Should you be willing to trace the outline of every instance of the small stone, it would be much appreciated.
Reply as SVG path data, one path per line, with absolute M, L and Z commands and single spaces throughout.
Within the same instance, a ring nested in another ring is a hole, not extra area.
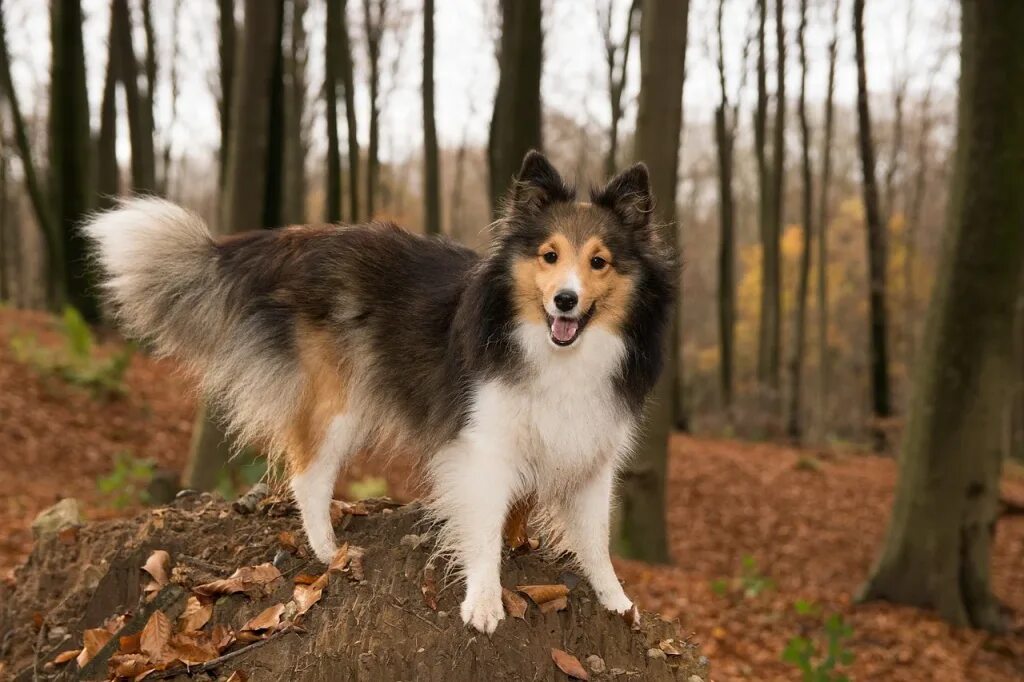
M 688 678 L 687 682 L 704 682 L 704 680 L 699 676 L 695 674 L 693 674 Z
M 589 655 L 585 660 L 588 668 L 596 674 L 602 674 L 606 669 L 606 665 L 604 660 L 600 656 L 594 655 Z
M 242 514 L 250 514 L 255 512 L 260 502 L 269 495 L 269 488 L 266 483 L 260 482 L 255 485 L 246 493 L 237 499 L 231 504 L 235 512 Z
M 658 648 L 651 648 L 647 650 L 647 654 L 648 658 L 655 659 L 666 659 L 666 653 Z
M 47 509 L 41 512 L 32 523 L 33 536 L 38 540 L 55 536 L 62 530 L 70 527 L 82 525 L 83 521 L 79 504 L 75 498 L 65 498 Z

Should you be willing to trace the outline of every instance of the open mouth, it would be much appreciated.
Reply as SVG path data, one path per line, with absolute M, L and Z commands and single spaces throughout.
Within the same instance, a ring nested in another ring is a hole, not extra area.
M 551 341 L 558 346 L 564 347 L 571 346 L 579 337 L 587 323 L 593 315 L 594 305 L 584 315 L 577 317 L 553 316 L 547 315 Z

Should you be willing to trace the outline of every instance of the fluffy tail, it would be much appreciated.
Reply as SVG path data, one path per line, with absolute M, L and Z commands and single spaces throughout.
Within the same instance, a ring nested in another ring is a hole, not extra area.
M 135 198 L 122 201 L 116 209 L 94 216 L 83 230 L 94 246 L 94 255 L 104 274 L 101 286 L 122 329 L 130 336 L 150 341 L 160 355 L 174 355 L 200 375 L 204 392 L 221 406 L 231 426 L 245 440 L 275 438 L 294 401 L 297 380 L 294 359 L 266 340 L 269 333 L 243 306 L 245 292 L 237 290 L 244 285 L 219 265 L 218 246 L 201 217 L 163 199 Z

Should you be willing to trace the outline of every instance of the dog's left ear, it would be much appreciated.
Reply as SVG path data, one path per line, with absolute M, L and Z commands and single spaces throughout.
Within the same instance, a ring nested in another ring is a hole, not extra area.
M 574 196 L 573 189 L 566 185 L 562 177 L 543 154 L 535 150 L 531 150 L 525 155 L 522 164 L 507 198 L 506 213 L 520 212 L 540 209 L 549 204 L 560 201 L 572 201 Z
M 626 228 L 638 233 L 645 233 L 649 227 L 654 207 L 654 201 L 650 188 L 649 172 L 645 164 L 637 163 L 614 177 L 602 188 L 592 193 L 591 199 L 593 204 L 606 208 L 616 214 Z

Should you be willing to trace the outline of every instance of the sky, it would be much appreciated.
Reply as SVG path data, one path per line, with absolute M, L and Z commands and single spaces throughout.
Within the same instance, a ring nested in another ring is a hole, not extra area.
M 183 0 L 175 31 L 175 0 L 152 0 L 162 72 L 156 96 L 157 131 L 170 137 L 175 156 L 211 157 L 220 140 L 216 110 L 217 0 Z M 498 75 L 494 52 L 500 18 L 496 0 L 437 0 L 435 76 L 438 135 L 442 147 L 485 142 Z M 869 90 L 876 96 L 890 90 L 895 81 L 906 78 L 911 93 L 924 91 L 930 81 L 937 94 L 954 95 L 958 73 L 958 12 L 954 0 L 868 0 L 865 22 Z M 622 35 L 630 0 L 544 0 L 543 105 L 603 131 L 609 121 L 602 42 L 596 8 L 611 1 L 616 33 Z M 421 58 L 421 0 L 391 0 L 397 29 L 387 34 L 382 49 L 382 92 L 386 93 L 382 117 L 382 158 L 395 161 L 416 152 L 422 142 L 420 96 Z M 44 112 L 49 55 L 47 3 L 36 0 L 7 0 L 5 4 L 14 79 L 26 110 Z M 719 97 L 714 24 L 718 0 L 692 0 L 683 115 L 689 124 L 710 120 Z M 110 0 L 83 0 L 87 75 L 95 128 L 106 63 Z M 811 65 L 807 83 L 811 106 L 824 99 L 833 0 L 809 0 L 807 48 Z M 309 92 L 314 150 L 323 147 L 323 105 L 317 96 L 323 80 L 324 11 L 320 0 L 313 0 L 305 22 L 310 40 Z M 742 45 L 754 26 L 755 0 L 725 0 L 725 47 L 730 88 L 740 83 Z M 852 106 L 857 92 L 851 30 L 852 0 L 841 0 L 840 59 L 836 85 L 836 102 Z M 787 88 L 795 96 L 799 74 L 796 44 L 799 3 L 789 0 L 787 12 Z M 360 0 L 348 2 L 358 79 L 366 70 Z M 639 72 L 638 49 L 633 50 L 625 94 L 627 131 L 633 127 Z M 180 53 L 178 114 L 172 112 L 168 68 L 173 49 Z M 357 88 L 361 143 L 366 144 L 369 102 L 364 81 Z M 742 100 L 749 108 L 755 79 L 748 77 Z M 769 20 L 769 71 L 773 70 L 774 32 Z M 136 52 L 141 55 L 143 37 L 137 20 Z

